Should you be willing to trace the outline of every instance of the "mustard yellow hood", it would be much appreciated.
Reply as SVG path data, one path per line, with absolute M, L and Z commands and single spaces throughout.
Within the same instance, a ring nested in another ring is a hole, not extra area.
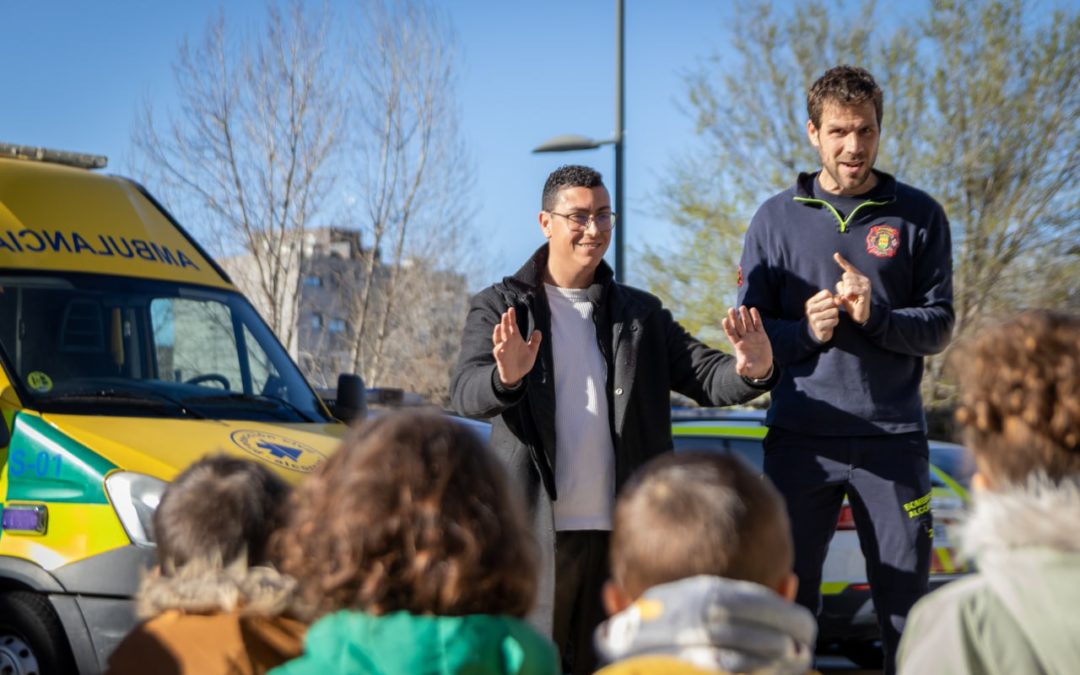
M 335 450 L 347 428 L 344 424 L 281 424 L 246 421 L 132 418 L 45 414 L 42 419 L 73 440 L 92 450 L 121 470 L 134 471 L 170 481 L 183 469 L 206 455 L 221 453 L 259 461 L 273 469 L 291 483 L 295 483 L 312 471 Z

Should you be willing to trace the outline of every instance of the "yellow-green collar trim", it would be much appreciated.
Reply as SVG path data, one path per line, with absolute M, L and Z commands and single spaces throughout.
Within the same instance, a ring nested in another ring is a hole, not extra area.
M 842 234 L 847 231 L 847 227 L 856 214 L 865 207 L 881 206 L 889 203 L 890 200 L 868 200 L 861 203 L 853 209 L 846 219 L 842 218 L 839 212 L 827 201 L 815 198 L 799 197 L 794 197 L 794 200 L 801 203 L 825 206 L 834 216 L 839 224 L 839 230 Z

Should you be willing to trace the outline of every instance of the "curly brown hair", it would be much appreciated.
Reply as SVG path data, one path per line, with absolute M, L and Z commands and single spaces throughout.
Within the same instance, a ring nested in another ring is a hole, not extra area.
M 386 415 L 352 430 L 334 455 L 295 491 L 290 519 L 275 541 L 281 569 L 296 578 L 312 619 L 344 608 L 378 615 L 396 611 L 433 615 L 502 614 L 523 617 L 531 610 L 537 590 L 538 550 L 527 526 L 522 505 L 511 493 L 503 469 L 481 440 L 464 426 L 439 413 L 407 411 Z
M 815 128 L 820 128 L 822 115 L 826 102 L 845 106 L 857 106 L 869 101 L 873 102 L 879 128 L 883 117 L 883 93 L 871 74 L 865 69 L 842 64 L 830 69 L 811 85 L 807 95 L 807 109 L 808 115 Z
M 1080 316 L 1046 310 L 1031 310 L 982 333 L 968 346 L 958 345 L 951 364 L 958 376 L 963 391 L 955 419 L 964 427 L 965 441 L 974 452 L 980 468 L 994 483 L 1023 484 L 1031 474 L 1044 473 L 1055 481 L 1080 475 Z

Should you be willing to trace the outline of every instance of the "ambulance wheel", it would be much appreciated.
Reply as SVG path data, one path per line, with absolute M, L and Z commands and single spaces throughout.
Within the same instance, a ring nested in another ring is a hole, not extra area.
M 860 668 L 881 670 L 884 666 L 884 655 L 880 643 L 875 641 L 861 641 L 857 642 L 846 642 L 841 648 L 841 653 L 848 659 L 860 667 Z
M 26 591 L 0 592 L 0 675 L 58 675 L 77 672 L 61 623 L 45 595 Z

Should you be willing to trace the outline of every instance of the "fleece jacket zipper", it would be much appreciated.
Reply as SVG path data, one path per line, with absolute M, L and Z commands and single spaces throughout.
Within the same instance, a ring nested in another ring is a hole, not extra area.
M 795 197 L 794 201 L 811 205 L 818 205 L 826 207 L 834 216 L 839 224 L 839 231 L 845 234 L 848 225 L 859 211 L 865 207 L 880 206 L 887 204 L 892 200 L 877 201 L 873 200 L 869 200 L 861 203 L 855 208 L 851 212 L 846 219 L 842 218 L 839 212 L 828 201 L 813 198 L 799 197 Z

